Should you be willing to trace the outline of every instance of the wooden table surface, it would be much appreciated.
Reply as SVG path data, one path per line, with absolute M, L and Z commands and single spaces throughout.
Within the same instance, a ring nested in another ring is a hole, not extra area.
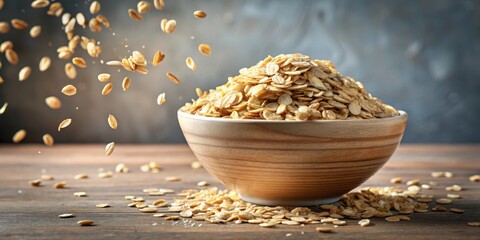
M 372 218 L 373 226 L 360 228 L 354 220 L 349 220 L 347 225 L 336 228 L 334 233 L 327 234 L 315 232 L 316 225 L 294 226 L 279 225 L 271 229 L 264 228 L 251 224 L 225 224 L 221 225 L 198 222 L 193 227 L 191 221 L 167 221 L 125 206 L 129 202 L 123 199 L 125 195 L 142 196 L 148 200 L 153 200 L 160 197 L 146 196 L 141 190 L 148 187 L 169 188 L 177 190 L 197 188 L 196 183 L 202 180 L 208 181 L 213 186 L 223 187 L 202 169 L 192 169 L 189 164 L 196 159 L 186 145 L 118 145 L 111 157 L 104 157 L 104 145 L 58 145 L 52 148 L 39 145 L 0 145 L 0 239 L 179 239 L 310 239 L 327 238 L 350 239 L 356 238 L 373 239 L 385 238 L 394 239 L 480 239 L 480 227 L 468 227 L 467 222 L 480 221 L 480 183 L 467 181 L 469 176 L 480 173 L 480 145 L 402 145 L 388 163 L 374 176 L 361 186 L 390 186 L 389 180 L 393 177 L 400 177 L 406 180 L 418 178 L 423 182 L 435 181 L 440 184 L 422 192 L 440 197 L 446 197 L 445 187 L 454 184 L 460 184 L 465 189 L 459 193 L 462 197 L 449 206 L 465 209 L 465 213 L 435 212 L 410 214 L 411 220 L 392 223 L 385 222 L 383 218 Z M 132 171 L 126 174 L 115 173 L 113 177 L 102 179 L 97 176 L 97 169 L 101 167 L 114 171 L 114 166 L 120 162 L 126 164 Z M 162 169 L 159 173 L 144 173 L 139 170 L 139 166 L 150 161 L 160 162 Z M 43 171 L 55 177 L 54 181 L 43 182 L 43 187 L 30 187 L 28 181 L 40 177 Z M 432 171 L 449 171 L 454 174 L 454 178 L 434 178 L 430 175 Z M 81 227 L 75 223 L 81 219 L 94 219 L 97 226 Z M 51 186 L 58 181 L 67 181 L 68 189 L 55 189 Z M 73 176 L 79 173 L 87 173 L 91 178 L 84 180 L 74 180 Z M 168 176 L 177 176 L 183 179 L 179 182 L 166 182 L 164 178 Z M 61 219 L 57 216 L 63 213 L 74 213 L 76 218 Z M 75 198 L 73 192 L 85 191 L 89 197 Z M 110 203 L 112 208 L 96 208 L 95 204 L 104 202 Z M 162 197 L 170 201 L 174 199 L 176 195 L 166 195 Z

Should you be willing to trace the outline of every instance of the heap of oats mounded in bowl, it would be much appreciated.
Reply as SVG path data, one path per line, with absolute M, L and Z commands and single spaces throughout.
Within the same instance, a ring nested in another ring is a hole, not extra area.
M 182 107 L 181 111 L 195 115 L 214 117 L 238 119 L 294 120 L 338 120 L 386 118 L 400 115 L 398 111 L 391 106 L 385 104 L 379 99 L 368 93 L 361 83 L 340 74 L 330 61 L 322 60 L 313 60 L 308 56 L 297 53 L 273 57 L 269 56 L 254 66 L 240 70 L 240 75 L 229 78 L 227 83 L 207 92 L 197 89 L 198 99 Z

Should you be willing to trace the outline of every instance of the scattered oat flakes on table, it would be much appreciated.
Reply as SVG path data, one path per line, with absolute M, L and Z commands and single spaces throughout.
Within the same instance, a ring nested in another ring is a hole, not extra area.
M 90 226 L 94 225 L 95 222 L 92 220 L 81 220 L 77 222 L 80 226 Z
M 62 218 L 72 218 L 75 216 L 73 214 L 69 213 L 63 213 L 65 214 L 61 214 L 57 217 Z
M 75 192 L 72 194 L 76 197 L 86 197 L 87 195 L 87 193 L 85 192 Z

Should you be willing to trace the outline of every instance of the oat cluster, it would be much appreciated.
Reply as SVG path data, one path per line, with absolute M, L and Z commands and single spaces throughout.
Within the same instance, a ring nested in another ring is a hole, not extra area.
M 399 114 L 393 107 L 383 104 L 381 100 L 368 93 L 361 83 L 340 74 L 330 61 L 322 60 L 313 60 L 308 56 L 300 54 L 283 54 L 275 57 L 270 56 L 249 68 L 244 68 L 239 71 L 240 75 L 229 78 L 227 83 L 207 92 L 197 91 L 199 98 L 192 103 L 188 103 L 183 107 L 182 111 L 192 114 L 210 117 L 217 117 L 239 119 L 294 120 L 335 120 L 384 118 L 395 116 Z

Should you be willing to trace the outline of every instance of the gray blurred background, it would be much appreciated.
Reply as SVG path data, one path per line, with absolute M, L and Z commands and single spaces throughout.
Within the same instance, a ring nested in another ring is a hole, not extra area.
M 98 60 L 90 57 L 78 47 L 75 56 L 85 57 L 89 68 L 78 69 L 77 80 L 68 80 L 63 71 L 65 60 L 56 60 L 56 48 L 67 43 L 60 18 L 45 15 L 46 9 L 32 9 L 28 0 L 6 0 L 5 6 L 0 12 L 0 21 L 8 21 L 14 17 L 27 20 L 32 25 L 41 25 L 44 31 L 38 39 L 29 38 L 28 30 L 21 31 L 13 29 L 7 34 L 0 34 L 0 42 L 12 39 L 21 61 L 17 66 L 9 66 L 2 53 L 0 60 L 3 64 L 0 74 L 6 81 L 0 87 L 0 107 L 5 102 L 10 103 L 6 113 L 0 116 L 0 142 L 9 142 L 16 131 L 23 128 L 28 132 L 25 142 L 40 142 L 43 133 L 51 133 L 57 142 L 175 143 L 184 142 L 176 117 L 176 110 L 186 102 L 195 97 L 195 88 L 209 89 L 224 83 L 229 76 L 237 75 L 240 68 L 253 65 L 268 55 L 299 52 L 318 59 L 331 59 L 342 73 L 362 82 L 371 93 L 397 108 L 409 112 L 409 123 L 403 142 L 412 143 L 453 143 L 480 142 L 480 93 L 480 1 L 444 0 L 375 1 L 371 0 L 332 1 L 227 1 L 167 0 L 164 11 L 151 10 L 140 23 L 128 18 L 127 8 L 136 8 L 137 1 L 102 0 L 100 13 L 108 17 L 112 24 L 111 29 L 103 29 L 101 33 L 92 33 L 77 26 L 77 33 L 95 38 L 101 42 L 103 53 Z M 151 67 L 148 75 L 133 74 L 100 64 L 100 59 L 110 60 L 128 56 L 132 50 L 140 50 L 150 61 L 156 49 L 166 52 L 166 59 L 156 68 Z M 72 13 L 83 12 L 88 19 L 93 16 L 87 11 L 91 1 L 62 1 L 66 12 Z M 111 73 L 114 89 L 110 95 L 104 96 L 100 94 L 104 84 L 99 82 L 96 77 L 101 72 Z M 161 18 L 177 19 L 177 30 L 168 36 L 159 29 Z M 52 95 L 59 97 L 64 105 L 60 110 L 48 109 L 43 100 Z M 38 69 L 38 62 L 43 55 L 54 59 L 51 70 L 41 73 Z M 75 84 L 80 91 L 74 97 L 67 97 L 59 92 L 65 84 Z M 30 78 L 23 82 L 18 82 L 18 70 L 27 65 L 34 69 Z M 204 57 L 196 49 L 201 42 L 212 45 L 212 56 Z M 108 113 L 115 114 L 120 128 L 114 131 L 107 126 Z M 59 133 L 55 129 L 64 118 L 73 118 L 72 125 Z M 190 55 L 197 64 L 198 70 L 194 73 L 185 66 L 185 59 Z M 174 85 L 165 76 L 166 70 L 175 74 L 183 81 L 180 85 Z M 120 88 L 124 76 L 132 77 L 132 86 L 126 93 Z M 156 96 L 166 91 L 168 101 L 162 106 L 156 105 Z M 198 9 L 204 9 L 208 15 L 205 19 L 194 19 L 192 12 Z

